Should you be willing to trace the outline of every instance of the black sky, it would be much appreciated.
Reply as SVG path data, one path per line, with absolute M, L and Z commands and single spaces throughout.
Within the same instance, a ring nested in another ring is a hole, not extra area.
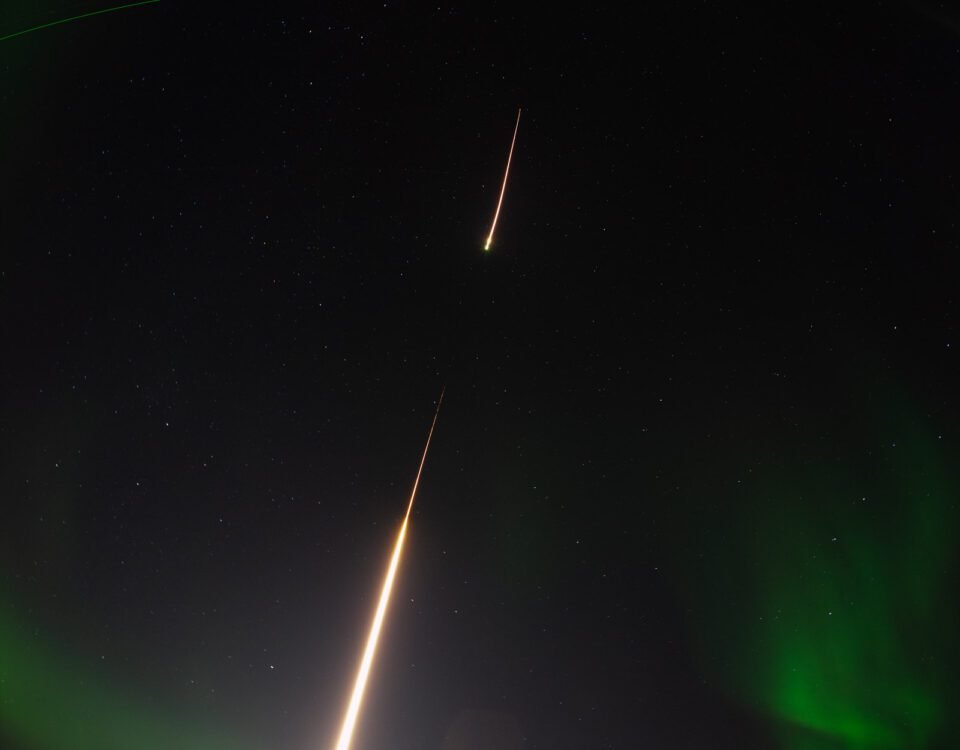
M 746 486 L 758 476 L 786 488 L 805 470 L 825 495 L 806 495 L 798 516 L 812 526 L 832 512 L 838 472 L 853 489 L 878 480 L 869 463 L 908 428 L 937 442 L 947 472 L 957 458 L 956 274 L 960 105 L 960 17 L 932 6 L 875 2 L 847 10 L 793 3 L 759 10 L 704 3 L 647 8 L 376 5 L 202 8 L 169 1 L 67 24 L 0 43 L 0 481 L 3 608 L 65 663 L 164 715 L 196 717 L 262 748 L 318 748 L 336 729 L 390 547 L 439 391 L 448 388 L 356 747 L 457 748 L 801 747 L 738 672 L 718 633 L 739 632 L 759 586 L 729 572 L 757 521 Z M 934 640 L 906 639 L 907 660 L 955 674 L 956 598 L 940 594 Z M 493 252 L 482 253 L 518 106 L 525 111 Z M 9 11 L 11 30 L 95 7 L 76 3 L 40 10 L 28 3 Z M 807 748 L 855 747 L 820 726 Z M 943 718 L 924 745 L 948 748 L 953 724 Z M 902 497 L 877 501 L 875 519 L 899 519 Z M 897 541 L 867 535 L 870 548 L 898 560 Z M 930 690 L 946 706 L 958 695 L 953 678 Z M 945 592 L 956 579 L 952 552 L 940 562 Z M 752 575 L 771 567 L 764 554 L 743 553 Z M 14 748 L 48 747 L 8 730 Z M 706 604 L 711 588 L 727 597 L 719 610 Z M 772 498 L 774 523 L 795 528 Z

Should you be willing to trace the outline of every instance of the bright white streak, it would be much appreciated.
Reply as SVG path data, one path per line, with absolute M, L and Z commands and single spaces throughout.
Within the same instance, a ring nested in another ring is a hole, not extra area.
M 347 712 L 344 719 L 338 741 L 335 750 L 348 750 L 350 745 L 376 649 L 402 550 L 409 519 L 444 394 L 443 390 L 430 428 L 404 518 L 397 537 L 380 597 L 354 686 Z
M 484 246 L 484 251 L 489 250 L 492 244 L 495 229 L 501 209 L 506 187 L 519 124 L 522 109 L 518 109 L 518 113 L 512 140 L 508 156 L 508 159 L 501 189 L 496 209 L 492 224 Z

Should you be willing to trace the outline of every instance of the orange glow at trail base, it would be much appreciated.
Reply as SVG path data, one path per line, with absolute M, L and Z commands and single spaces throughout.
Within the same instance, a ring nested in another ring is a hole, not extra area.
M 365 648 L 336 746 L 336 750 L 348 750 L 350 746 L 383 623 L 402 551 L 408 524 L 428 451 L 443 398 L 443 391 L 440 396 L 423 452 L 404 518 L 399 530 Z

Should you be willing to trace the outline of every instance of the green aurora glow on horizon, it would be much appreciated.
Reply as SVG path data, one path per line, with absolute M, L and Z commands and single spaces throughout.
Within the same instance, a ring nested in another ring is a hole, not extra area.
M 952 734 L 948 688 L 954 637 L 952 612 L 946 612 L 957 490 L 942 440 L 916 427 L 920 420 L 898 418 L 878 427 L 876 435 L 898 435 L 880 449 L 850 449 L 850 456 L 808 459 L 797 450 L 793 464 L 765 474 L 735 501 L 744 509 L 707 523 L 711 564 L 693 572 L 692 605 L 710 612 L 695 625 L 704 668 L 738 701 L 769 718 L 778 746 L 786 750 L 890 750 L 938 745 Z
M 253 750 L 249 744 L 217 731 L 203 723 L 167 712 L 116 687 L 109 687 L 87 669 L 68 666 L 62 654 L 56 653 L 22 625 L 14 623 L 3 610 L 9 609 L 5 602 L 0 614 L 0 743 L 5 747 L 21 747 L 41 750 L 167 750 Z

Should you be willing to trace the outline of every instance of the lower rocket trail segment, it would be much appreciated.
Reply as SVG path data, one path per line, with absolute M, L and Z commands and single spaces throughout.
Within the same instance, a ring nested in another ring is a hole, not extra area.
M 405 514 L 396 539 L 391 557 L 360 665 L 358 670 L 350 700 L 336 745 L 336 750 L 349 750 L 362 701 L 378 642 L 403 548 L 406 532 L 432 437 L 443 400 L 445 389 L 442 389 L 424 448 Z

